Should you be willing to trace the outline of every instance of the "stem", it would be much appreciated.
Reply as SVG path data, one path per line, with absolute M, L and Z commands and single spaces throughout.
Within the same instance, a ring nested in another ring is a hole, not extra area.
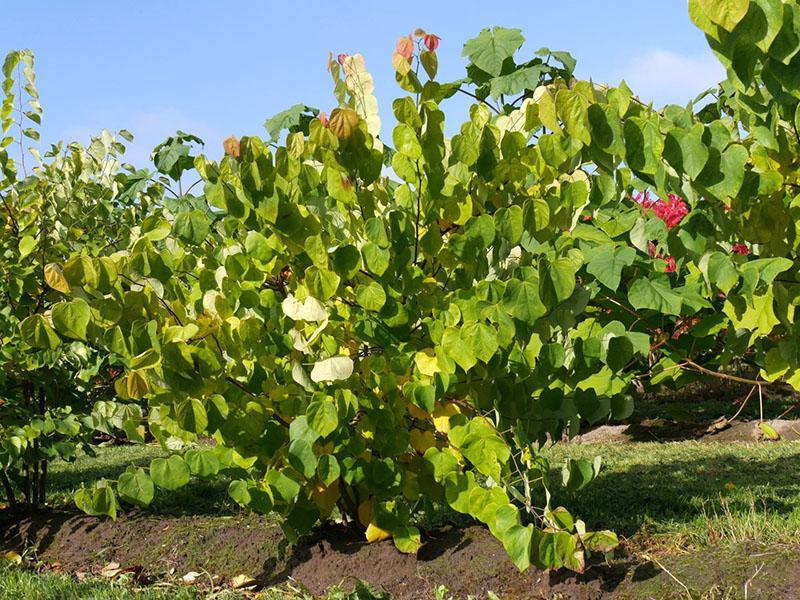
M 416 171 L 418 180 L 417 189 L 416 219 L 415 222 L 415 238 L 414 261 L 415 266 L 418 259 L 420 234 L 420 225 L 422 182 L 419 167 L 419 162 L 417 159 L 416 164 Z
M 486 105 L 497 114 L 502 114 L 500 110 L 496 107 L 484 99 L 479 98 L 478 96 L 473 93 L 463 89 L 459 87 L 458 91 L 465 94 Z
M 19 237 L 19 226 L 6 199 L 4 195 L 0 195 L 0 200 L 2 202 L 8 213 L 12 228 L 14 232 L 15 236 Z
M 42 506 L 46 503 L 46 487 L 48 467 L 48 459 L 40 459 L 38 466 L 39 475 L 37 484 L 38 492 L 35 500 L 37 505 Z M 46 394 L 44 385 L 39 387 L 39 402 L 38 407 L 40 416 L 44 417 L 46 406 Z
M 16 506 L 17 502 L 14 490 L 4 468 L 0 468 L 0 483 L 2 483 L 8 503 L 11 507 Z
M 19 106 L 19 122 L 18 120 L 19 134 L 20 160 L 24 177 L 27 177 L 27 173 L 25 161 L 25 154 L 23 142 L 23 118 L 24 118 L 22 105 L 23 99 L 21 81 L 21 63 L 17 63 L 17 82 Z

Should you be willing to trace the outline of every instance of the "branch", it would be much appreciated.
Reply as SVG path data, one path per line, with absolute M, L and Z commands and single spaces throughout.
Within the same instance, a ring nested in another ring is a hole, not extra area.
M 498 115 L 503 113 L 496 107 L 490 103 L 486 100 L 479 97 L 473 93 L 463 89 L 459 87 L 458 91 L 465 94 L 486 105 Z

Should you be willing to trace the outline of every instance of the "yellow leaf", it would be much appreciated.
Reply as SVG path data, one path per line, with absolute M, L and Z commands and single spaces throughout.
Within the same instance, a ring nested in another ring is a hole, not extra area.
M 58 265 L 54 263 L 49 263 L 44 268 L 44 275 L 45 281 L 49 287 L 65 294 L 69 294 L 71 290 L 70 286 Z
M 407 410 L 410 416 L 417 419 L 425 420 L 429 418 L 430 414 L 412 403 L 408 403 Z
M 358 125 L 359 121 L 359 115 L 354 110 L 347 108 L 337 108 L 332 111 L 329 121 L 329 129 L 338 137 L 343 138 L 347 138 L 354 132 Z
M 359 505 L 357 510 L 359 522 L 366 527 L 372 522 L 374 510 L 373 505 L 373 499 L 368 500 L 364 501 Z
M 145 376 L 139 371 L 131 371 L 126 378 L 126 390 L 129 397 L 137 400 L 143 398 L 149 391 L 149 385 Z
M 22 559 L 21 555 L 14 551 L 8 551 L 3 554 L 3 558 L 4 562 L 7 562 L 11 564 L 19 565 L 22 563 Z
M 418 352 L 415 355 L 415 362 L 418 370 L 423 374 L 427 376 L 432 377 L 440 371 L 437 359 L 433 350 L 431 349 L 426 349 Z
M 252 577 L 244 574 L 240 574 L 233 577 L 230 581 L 230 586 L 235 589 L 237 589 L 251 586 L 256 584 L 256 580 Z
M 433 422 L 436 430 L 441 433 L 448 434 L 450 429 L 449 421 L 451 417 L 461 412 L 459 407 L 451 402 L 436 405 L 433 414 Z
M 369 543 L 385 540 L 391 538 L 391 534 L 389 532 L 377 527 L 374 523 L 370 523 L 367 527 L 366 532 L 366 538 Z
M 402 76 L 406 75 L 411 69 L 411 65 L 405 56 L 396 51 L 392 54 L 392 64 L 395 70 Z
M 322 516 L 326 517 L 331 513 L 337 502 L 340 496 L 339 489 L 339 481 L 335 480 L 329 487 L 319 483 L 312 488 L 311 495 L 313 500 L 319 509 Z
M 423 454 L 430 448 L 436 445 L 436 439 L 434 433 L 429 430 L 424 431 L 417 428 L 412 428 L 410 432 L 410 442 L 412 447 L 421 454 Z

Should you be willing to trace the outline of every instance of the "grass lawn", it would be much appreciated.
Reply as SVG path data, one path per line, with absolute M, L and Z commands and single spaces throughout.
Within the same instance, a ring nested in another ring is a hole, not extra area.
M 797 544 L 800 527 L 800 481 L 795 474 L 800 470 L 800 442 L 710 443 L 688 441 L 667 443 L 586 444 L 558 445 L 546 451 L 555 467 L 565 458 L 590 458 L 600 454 L 603 458 L 602 474 L 584 490 L 573 495 L 557 490 L 553 502 L 567 507 L 592 528 L 612 528 L 624 539 L 628 554 L 665 557 L 707 547 L 718 550 L 748 542 L 767 549 Z M 35 575 L 19 570 L 0 572 L 0 599 L 33 598 L 189 599 L 197 597 L 190 589 L 175 587 L 164 589 L 152 587 L 137 591 L 127 585 L 102 581 L 78 581 L 74 578 L 49 574 Z M 83 457 L 72 463 L 54 463 L 51 469 L 50 504 L 57 505 L 71 504 L 71 496 L 79 486 L 101 478 L 115 478 L 129 463 L 145 463 L 161 452 L 153 447 L 108 447 L 100 450 L 97 457 Z M 156 498 L 153 511 L 172 515 L 200 514 L 225 516 L 242 512 L 226 496 L 227 481 L 194 482 L 176 493 L 164 493 Z M 311 598 L 299 591 L 274 590 L 262 593 L 259 597 L 270 600 Z M 230 600 L 245 597 L 233 592 L 212 597 Z M 330 599 L 349 597 L 341 592 L 332 592 Z

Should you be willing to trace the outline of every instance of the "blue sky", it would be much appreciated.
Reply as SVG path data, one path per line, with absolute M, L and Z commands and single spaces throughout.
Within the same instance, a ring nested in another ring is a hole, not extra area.
M 141 165 L 154 145 L 178 128 L 204 137 L 209 155 L 221 154 L 221 140 L 228 135 L 262 134 L 265 118 L 299 101 L 329 111 L 333 104 L 332 85 L 326 66 L 328 52 L 362 53 L 375 80 L 384 126 L 382 137 L 391 139 L 391 99 L 403 93 L 396 85 L 390 59 L 396 38 L 421 27 L 442 37 L 438 53 L 441 81 L 463 76 L 462 45 L 486 26 L 520 27 L 527 39 L 521 55 L 528 56 L 542 46 L 570 51 L 578 60 L 578 75 L 615 84 L 624 78 L 641 97 L 661 103 L 684 102 L 724 76 L 700 32 L 691 23 L 682 0 L 618 0 L 602 2 L 595 0 L 530 0 L 523 2 L 463 1 L 459 2 L 405 1 L 273 2 L 263 1 L 91 0 L 40 0 L 4 3 L 0 27 L 1 53 L 14 48 L 30 47 L 36 55 L 37 81 L 44 108 L 43 143 L 63 138 L 83 140 L 102 129 L 128 128 L 136 137 L 128 158 Z M 457 131 L 457 123 L 451 121 L 447 130 Z M 463 102 L 455 107 L 457 115 L 465 107 Z

